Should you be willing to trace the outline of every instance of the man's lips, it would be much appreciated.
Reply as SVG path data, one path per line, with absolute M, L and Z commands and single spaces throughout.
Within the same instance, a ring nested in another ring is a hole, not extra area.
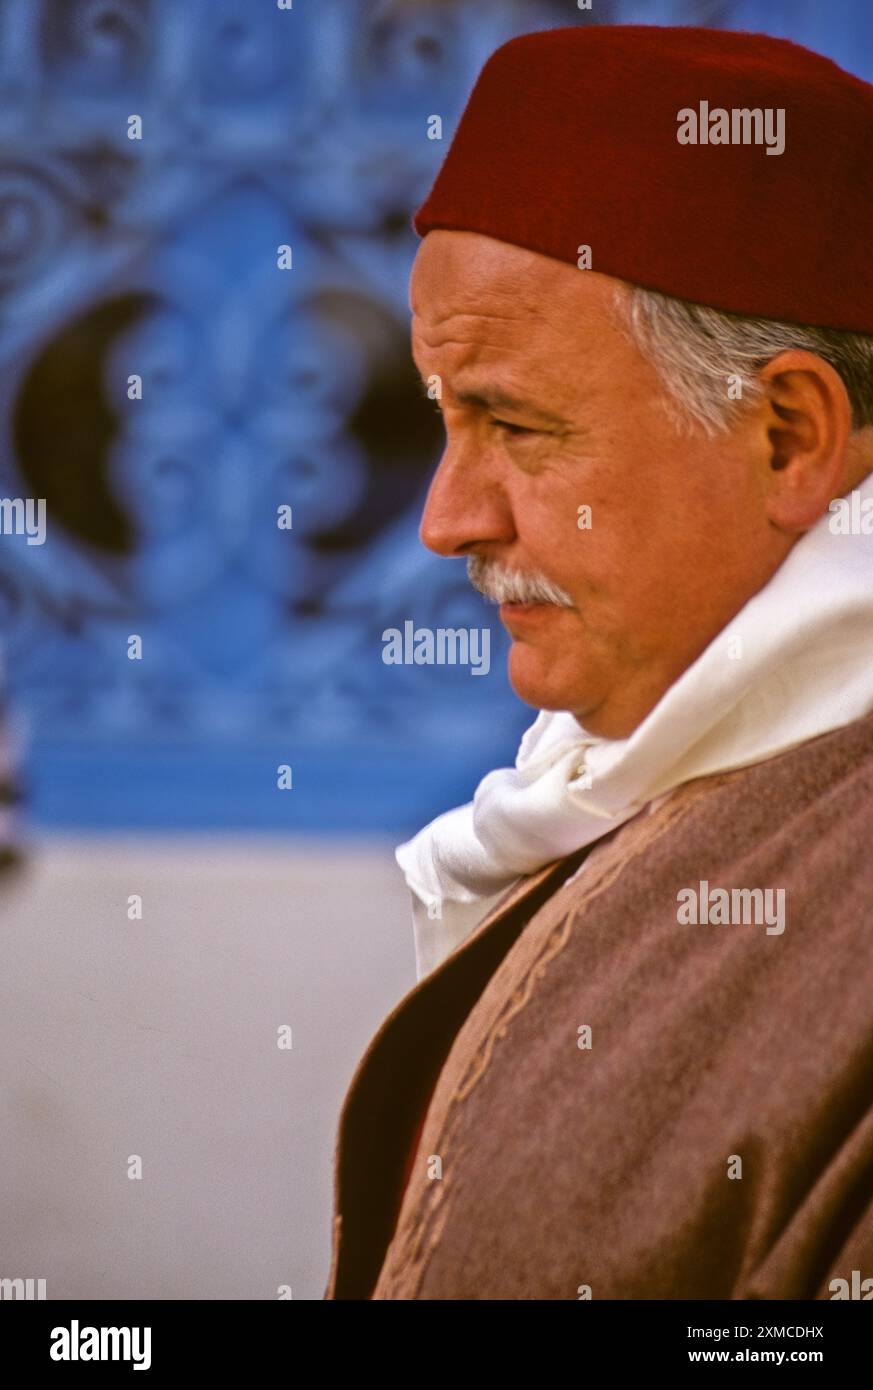
M 552 603 L 538 602 L 529 602 L 525 603 L 502 603 L 499 608 L 499 615 L 502 621 L 510 620 L 516 621 L 541 618 L 550 612 L 555 613 L 562 611 L 558 605 Z

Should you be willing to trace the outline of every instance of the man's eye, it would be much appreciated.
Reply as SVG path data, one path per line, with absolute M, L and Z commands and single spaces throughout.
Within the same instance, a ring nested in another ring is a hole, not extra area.
M 493 426 L 512 435 L 520 435 L 534 433 L 530 428 L 495 418 L 491 418 Z

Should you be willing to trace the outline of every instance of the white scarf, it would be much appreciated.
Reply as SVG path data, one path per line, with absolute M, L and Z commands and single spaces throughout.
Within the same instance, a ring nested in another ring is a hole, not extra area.
M 454 950 L 517 879 L 592 842 L 623 823 L 653 799 L 694 778 L 759 762 L 867 714 L 873 707 L 873 534 L 836 534 L 838 516 L 828 512 L 797 542 L 775 574 L 746 604 L 670 688 L 629 737 L 614 741 L 591 736 L 570 713 L 541 711 L 522 739 L 514 768 L 495 769 L 480 781 L 472 802 L 440 815 L 395 852 L 412 893 L 418 979 Z M 857 490 L 854 515 L 873 527 L 873 477 L 870 473 Z

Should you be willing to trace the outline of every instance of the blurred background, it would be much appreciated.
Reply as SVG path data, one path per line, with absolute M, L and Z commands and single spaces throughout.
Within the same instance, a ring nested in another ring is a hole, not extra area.
M 45 544 L 0 533 L 0 1278 L 46 1278 L 48 1298 L 275 1298 L 281 1284 L 301 1298 L 321 1298 L 328 1271 L 333 1142 L 342 1095 L 372 1032 L 414 980 L 412 934 L 392 847 L 437 813 L 469 798 L 483 772 L 510 761 L 532 715 L 508 690 L 502 627 L 466 582 L 464 564 L 433 558 L 417 542 L 418 515 L 442 439 L 436 407 L 424 398 L 408 354 L 407 278 L 417 244 L 409 219 L 434 177 L 477 71 L 499 42 L 531 29 L 590 23 L 677 23 L 760 30 L 794 39 L 873 79 L 873 7 L 865 0 L 604 0 L 488 0 L 241 0 L 0 0 L 0 495 L 46 500 Z M 381 632 L 408 620 L 422 627 L 491 627 L 491 674 L 472 681 L 468 668 L 383 665 Z M 427 138 L 432 114 L 443 118 L 443 141 Z M 128 1178 L 129 1156 L 142 1157 L 142 1180 Z M 291 507 L 291 529 L 277 528 L 278 507 Z M 292 1028 L 292 1048 L 276 1047 L 281 1026 Z M 281 765 L 293 769 L 290 789 L 276 785 Z

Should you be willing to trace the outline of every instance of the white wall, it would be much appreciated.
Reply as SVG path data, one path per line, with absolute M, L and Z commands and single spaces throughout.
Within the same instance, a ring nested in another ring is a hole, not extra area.
M 406 893 L 390 848 L 175 837 L 172 842 L 85 839 L 48 841 L 33 847 L 31 865 L 0 893 L 0 1277 L 46 1278 L 50 1298 L 273 1299 L 280 1284 L 291 1284 L 294 1298 L 322 1298 L 328 1271 L 333 1146 L 340 1103 L 356 1063 L 385 1014 L 416 979 Z M 291 1051 L 277 1049 L 277 1027 L 288 1023 L 294 1032 Z M 128 895 L 143 897 L 143 921 L 128 920 Z M 142 1181 L 126 1176 L 130 1154 L 143 1156 Z

